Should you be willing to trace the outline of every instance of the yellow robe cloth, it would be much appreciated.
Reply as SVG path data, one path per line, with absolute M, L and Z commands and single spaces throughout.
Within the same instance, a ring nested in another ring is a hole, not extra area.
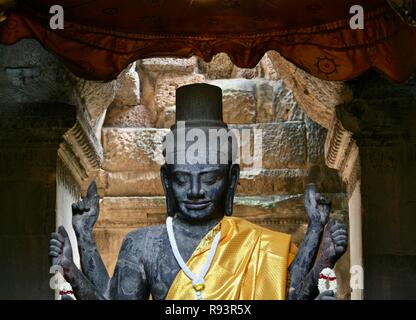
M 207 259 L 213 239 L 219 230 L 221 230 L 221 237 L 211 266 L 205 278 L 205 288 L 202 292 L 203 299 L 210 300 L 282 300 L 286 298 L 286 284 L 288 273 L 288 267 L 294 258 L 297 248 L 292 244 L 290 235 L 269 230 L 249 222 L 243 219 L 234 217 L 224 217 L 219 224 L 210 231 L 202 240 L 187 263 L 190 270 L 195 274 L 199 274 Z M 182 270 L 177 275 L 172 284 L 167 295 L 166 300 L 195 300 L 195 292 L 191 281 Z

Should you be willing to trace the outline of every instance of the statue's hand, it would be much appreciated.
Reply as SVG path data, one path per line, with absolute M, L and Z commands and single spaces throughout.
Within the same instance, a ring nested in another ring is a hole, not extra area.
M 304 198 L 304 204 L 306 212 L 309 218 L 310 224 L 314 227 L 323 228 L 328 221 L 331 209 L 331 202 L 316 192 L 316 188 L 315 184 L 308 184 L 305 191 Z
M 96 184 L 93 180 L 89 186 L 87 191 L 87 195 L 79 201 L 72 204 L 72 211 L 73 215 L 72 220 L 73 227 L 78 238 L 92 235 L 92 231 L 95 224 L 98 218 L 99 214 L 99 196 L 97 190 Z
M 328 290 L 319 294 L 315 299 L 316 300 L 337 300 L 336 295 L 335 297 L 334 291 L 330 290 Z
M 72 278 L 74 271 L 76 267 L 73 261 L 72 248 L 69 237 L 64 227 L 60 226 L 57 232 L 52 233 L 49 245 L 49 256 L 51 260 L 52 265 L 57 265 L 61 267 L 63 271 L 63 275 L 68 282 Z
M 322 253 L 324 262 L 327 266 L 332 268 L 338 260 L 345 252 L 347 248 L 348 242 L 348 234 L 346 225 L 338 223 L 334 220 L 330 220 L 326 227 L 323 237 L 323 249 Z

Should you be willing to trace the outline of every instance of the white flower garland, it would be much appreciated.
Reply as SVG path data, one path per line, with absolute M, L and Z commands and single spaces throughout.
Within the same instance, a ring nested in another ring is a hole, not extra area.
M 326 291 L 331 290 L 336 294 L 337 288 L 336 274 L 335 273 L 331 268 L 325 268 L 320 272 L 319 276 L 318 285 L 319 292 L 322 293 Z
M 195 300 L 203 300 L 202 292 L 205 287 L 205 277 L 212 263 L 221 236 L 221 232 L 218 232 L 215 236 L 207 259 L 199 275 L 195 275 L 189 268 L 186 264 L 179 252 L 175 238 L 173 228 L 173 217 L 167 217 L 166 223 L 169 241 L 174 255 L 179 265 L 184 272 L 187 277 L 192 280 L 192 284 L 195 291 Z

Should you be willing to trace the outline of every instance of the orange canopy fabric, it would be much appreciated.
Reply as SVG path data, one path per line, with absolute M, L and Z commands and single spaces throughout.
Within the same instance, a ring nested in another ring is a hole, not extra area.
M 238 0 L 69 0 L 65 1 L 49 0 L 24 1 L 20 0 L 16 7 L 9 11 L 7 19 L 0 23 L 0 43 L 11 44 L 23 38 L 35 38 L 45 47 L 61 57 L 71 71 L 78 75 L 91 80 L 112 80 L 130 63 L 141 58 L 169 56 L 184 57 L 196 55 L 208 61 L 218 52 L 226 52 L 238 67 L 254 67 L 267 50 L 276 50 L 287 59 L 314 76 L 327 80 L 351 80 L 371 68 L 379 70 L 395 81 L 405 81 L 416 69 L 416 29 L 405 24 L 384 0 Z M 351 5 L 361 4 L 365 13 L 365 30 L 352 30 L 349 25 Z M 53 30 L 49 28 L 50 10 L 51 5 L 61 5 L 64 9 L 64 30 Z

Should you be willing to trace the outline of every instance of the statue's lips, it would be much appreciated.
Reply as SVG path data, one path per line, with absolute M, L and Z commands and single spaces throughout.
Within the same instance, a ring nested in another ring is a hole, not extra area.
M 185 201 L 185 207 L 189 210 L 201 210 L 207 208 L 211 203 L 211 201 L 207 200 L 203 201 Z

